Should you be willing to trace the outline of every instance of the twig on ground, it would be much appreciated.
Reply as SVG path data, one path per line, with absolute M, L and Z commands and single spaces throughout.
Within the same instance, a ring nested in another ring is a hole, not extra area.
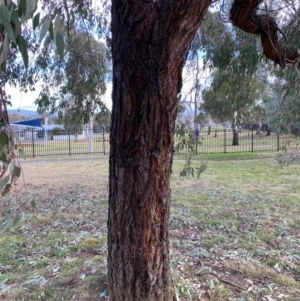
M 246 290 L 247 289 L 237 284 L 231 282 L 227 280 L 220 278 L 216 273 L 212 272 L 204 272 L 206 273 L 198 274 L 200 273 L 195 273 L 196 276 L 201 276 L 199 277 L 206 275 L 213 275 L 218 278 L 218 280 L 226 284 L 233 286 L 242 290 Z

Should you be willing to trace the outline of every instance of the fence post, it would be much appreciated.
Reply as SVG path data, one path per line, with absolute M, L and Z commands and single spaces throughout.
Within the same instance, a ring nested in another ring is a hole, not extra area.
M 254 138 L 253 127 L 252 129 L 252 137 L 251 141 L 252 139 L 251 144 L 252 142 L 251 146 L 252 148 L 252 154 L 254 152 L 253 141 L 254 143 Z
M 68 138 L 69 144 L 69 156 L 71 156 L 71 149 L 70 136 L 70 128 L 68 131 L 68 136 L 69 140 Z
M 278 132 L 277 134 L 277 151 L 279 152 L 280 147 L 279 134 Z
M 33 159 L 35 156 L 34 141 L 34 129 L 32 129 L 32 149 Z
M 224 129 L 224 153 L 226 153 L 226 129 Z
M 105 127 L 103 126 L 102 140 L 103 144 L 103 150 L 104 156 L 106 152 L 105 149 Z

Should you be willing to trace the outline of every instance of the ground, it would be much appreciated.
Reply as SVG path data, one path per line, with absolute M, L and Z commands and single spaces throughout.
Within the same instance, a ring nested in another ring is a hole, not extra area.
M 175 159 L 172 180 L 172 211 L 170 223 L 172 273 L 178 300 L 224 301 L 228 300 L 237 301 L 264 300 L 268 301 L 281 300 L 299 301 L 300 293 L 300 201 L 298 174 L 300 166 L 296 164 L 282 168 L 274 159 L 244 160 L 239 156 L 239 160 L 219 161 L 209 160 L 207 169 L 200 178 L 180 179 L 179 174 L 184 162 Z M 14 200 L 24 200 L 29 203 L 34 201 L 36 208 L 33 213 L 23 212 L 21 222 L 0 238 L 0 299 L 13 301 L 22 300 L 86 300 L 106 300 L 106 237 L 108 182 L 108 157 L 97 156 L 84 158 L 31 160 L 21 162 L 24 173 L 24 179 L 19 181 L 17 192 L 11 193 L 10 198 Z

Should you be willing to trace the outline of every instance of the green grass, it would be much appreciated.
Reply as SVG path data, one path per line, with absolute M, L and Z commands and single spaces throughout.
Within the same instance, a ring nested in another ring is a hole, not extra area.
M 215 159 L 219 160 L 246 159 L 266 157 L 272 156 L 283 142 L 291 140 L 292 142 L 289 147 L 290 148 L 295 147 L 295 142 L 299 140 L 291 135 L 280 135 L 280 139 L 278 144 L 277 138 L 277 134 L 273 132 L 271 136 L 261 135 L 263 136 L 255 135 L 253 137 L 253 146 L 252 143 L 252 135 L 249 136 L 247 130 L 240 134 L 239 146 L 232 146 L 232 133 L 226 133 L 226 138 L 224 141 L 224 133 L 222 130 L 215 139 L 213 131 L 211 135 L 203 134 L 203 139 L 199 138 L 197 149 L 197 154 L 199 154 L 199 158 L 206 157 L 211 160 Z M 21 141 L 20 144 L 28 157 L 47 155 L 49 156 L 58 155 L 71 155 L 83 153 L 88 153 L 88 143 L 86 138 L 78 141 L 70 140 L 66 139 L 61 141 L 57 140 L 49 140 L 45 147 L 43 139 L 34 140 L 33 144 L 30 136 L 27 140 Z M 102 134 L 94 134 L 94 151 L 97 153 L 103 153 L 108 154 L 109 150 L 109 142 L 108 135 L 106 135 L 105 140 L 102 139 Z M 174 137 L 174 147 L 181 141 L 180 137 Z M 181 154 L 187 153 L 187 149 L 180 151 Z M 181 159 L 182 155 L 174 154 Z M 265 154 L 260 153 L 265 152 Z
M 275 154 L 271 152 L 262 153 L 260 152 L 233 152 L 231 153 L 200 154 L 196 155 L 193 156 L 193 160 L 197 160 L 220 161 L 244 160 L 259 159 L 265 159 L 274 157 Z M 184 160 L 186 157 L 186 155 L 179 155 L 175 153 L 175 161 L 176 159 L 180 160 Z
M 278 295 L 288 296 L 280 300 L 284 301 L 295 300 L 300 294 L 300 253 L 299 249 L 300 209 L 300 184 L 298 177 L 300 166 L 296 164 L 282 169 L 274 159 L 253 160 L 252 153 L 230 154 L 232 160 L 223 160 L 225 155 L 211 155 L 208 159 L 207 170 L 201 175 L 199 180 L 179 178 L 179 174 L 184 164 L 184 160 L 174 160 L 172 179 L 172 199 L 170 223 L 171 259 L 172 274 L 177 294 L 181 301 L 192 300 L 205 300 L 224 301 L 277 299 Z M 84 163 L 89 175 L 89 181 L 85 182 L 81 179 L 80 185 L 71 185 L 75 178 L 70 178 L 71 161 L 64 160 L 40 164 L 26 163 L 27 173 L 41 175 L 44 168 L 50 173 L 52 166 L 64 180 L 59 184 L 45 186 L 42 182 L 28 187 L 27 192 L 23 191 L 19 192 L 18 197 L 29 201 L 33 198 L 38 203 L 34 216 L 24 212 L 23 222 L 17 227 L 6 233 L 0 240 L 0 290 L 9 301 L 61 300 L 96 301 L 107 286 L 106 274 L 107 264 L 106 236 L 108 191 L 107 186 L 108 162 L 102 160 L 100 165 L 95 164 L 96 159 Z M 219 277 L 246 288 L 241 290 L 220 281 Z M 218 277 L 212 274 L 201 275 L 207 272 L 217 273 Z M 74 168 L 78 170 L 78 162 L 74 161 Z M 84 173 L 80 168 L 79 175 Z M 242 159 L 243 154 L 247 160 Z M 32 170 L 28 167 L 32 164 Z

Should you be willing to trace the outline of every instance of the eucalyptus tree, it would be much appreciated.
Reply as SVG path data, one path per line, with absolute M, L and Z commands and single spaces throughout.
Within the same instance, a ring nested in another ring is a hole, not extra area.
M 173 134 L 177 109 L 182 82 L 182 71 L 191 42 L 208 9 L 213 4 L 210 0 L 196 1 L 191 0 L 183 1 L 130 1 L 112 0 L 112 41 L 113 75 L 113 102 L 110 157 L 110 186 L 108 232 L 108 280 L 111 300 L 173 300 L 172 284 L 169 263 L 168 224 L 170 204 L 170 180 L 173 144 Z M 289 62 L 291 58 L 278 48 L 276 33 L 268 31 L 268 24 L 277 27 L 273 19 L 267 17 L 261 18 L 257 12 L 260 1 L 236 1 L 232 5 L 231 18 L 235 25 L 247 31 L 247 21 L 257 28 L 254 34 L 260 35 L 263 41 L 263 50 L 269 58 L 284 67 L 284 62 Z M 280 51 L 280 61 L 276 56 L 272 56 L 271 51 Z M 253 48 L 253 55 L 257 56 L 257 48 Z M 209 38 L 212 34 L 207 30 L 206 34 Z M 222 44 L 226 45 L 226 36 Z M 293 3 L 298 6 L 298 2 Z
M 111 112 L 106 107 L 102 107 L 97 113 L 96 111 L 95 118 L 95 122 L 96 122 L 98 127 L 101 128 L 102 128 L 111 124 Z
M 193 1 L 167 0 L 149 1 L 127 0 L 112 0 L 111 16 L 113 75 L 113 98 L 109 179 L 108 248 L 108 272 L 109 300 L 114 301 L 129 301 L 133 300 L 148 301 L 168 301 L 175 300 L 170 269 L 168 224 L 171 198 L 170 182 L 173 148 L 173 138 L 176 114 L 182 82 L 182 72 L 191 42 L 208 9 L 214 5 L 212 0 Z M 265 8 L 265 4 L 261 6 L 262 13 L 257 13 L 261 0 L 234 0 L 230 14 L 232 22 L 243 30 L 260 36 L 264 54 L 282 68 L 289 63 L 296 64 L 300 54 L 287 44 L 282 44 L 278 36 L 278 25 Z M 55 40 L 62 54 L 61 38 Z M 299 1 L 291 1 L 299 13 Z M 4 27 L 7 31 L 9 26 L 6 21 Z M 83 1 L 73 1 L 77 4 Z
M 213 81 L 209 89 L 203 90 L 203 98 L 202 109 L 207 113 L 211 115 L 212 119 L 216 119 L 223 123 L 229 121 L 231 124 L 233 132 L 233 140 L 232 145 L 239 145 L 239 140 L 237 126 L 245 122 L 249 117 L 252 109 L 260 98 L 260 82 L 256 75 L 247 75 L 241 76 L 236 73 L 232 73 L 231 70 L 216 70 L 213 74 Z
M 37 57 L 36 63 L 40 68 L 42 84 L 42 88 L 38 98 L 35 102 L 38 106 L 38 112 L 42 113 L 48 110 L 51 113 L 58 113 L 62 123 L 69 127 L 79 127 L 88 122 L 97 108 L 101 108 L 105 106 L 100 96 L 105 93 L 108 68 L 108 62 L 105 45 L 101 42 L 97 41 L 92 35 L 84 30 L 79 32 L 76 28 L 69 32 L 65 42 L 65 54 L 63 59 L 49 55 L 51 47 L 51 39 L 46 40 L 41 55 Z

